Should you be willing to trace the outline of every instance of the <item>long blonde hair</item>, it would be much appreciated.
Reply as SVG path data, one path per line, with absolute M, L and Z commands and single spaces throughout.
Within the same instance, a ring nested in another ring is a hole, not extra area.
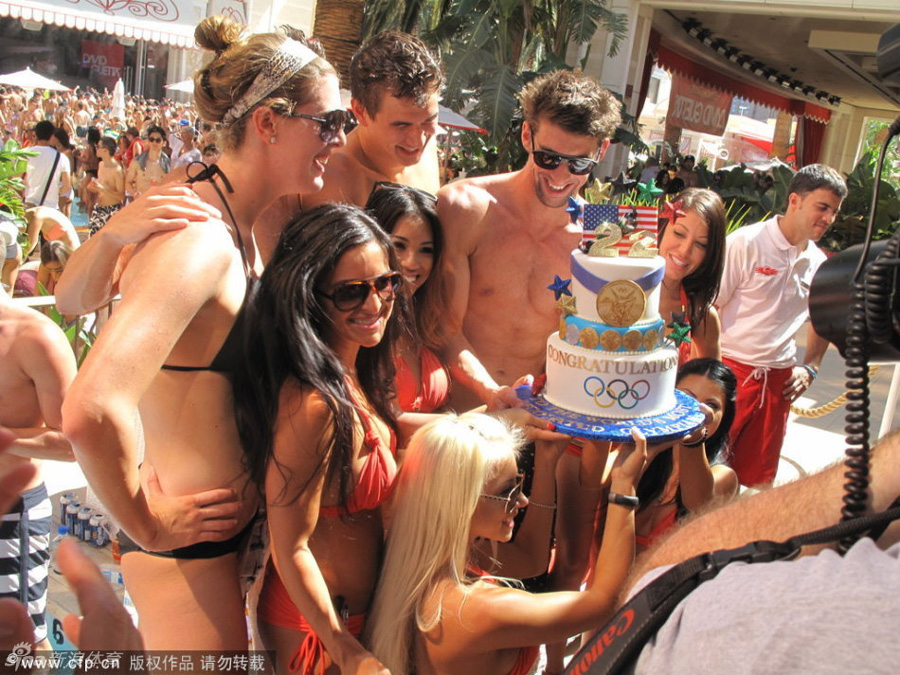
M 429 614 L 424 611 L 425 601 L 431 598 L 437 582 L 446 578 L 467 592 L 466 569 L 469 553 L 471 521 L 485 485 L 495 474 L 504 459 L 517 456 L 521 442 L 519 435 L 498 419 L 477 413 L 469 413 L 459 416 L 447 415 L 421 428 L 411 439 L 398 479 L 385 559 L 369 621 L 369 644 L 373 652 L 394 675 L 410 673 L 416 631 L 428 632 L 441 621 L 441 602 Z

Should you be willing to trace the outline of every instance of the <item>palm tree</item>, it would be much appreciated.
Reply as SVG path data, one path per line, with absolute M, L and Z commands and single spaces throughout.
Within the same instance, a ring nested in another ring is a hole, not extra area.
M 315 11 L 314 24 L 314 34 L 323 45 L 329 62 L 337 69 L 343 81 L 347 81 L 350 60 L 362 41 L 365 0 L 318 0 Z

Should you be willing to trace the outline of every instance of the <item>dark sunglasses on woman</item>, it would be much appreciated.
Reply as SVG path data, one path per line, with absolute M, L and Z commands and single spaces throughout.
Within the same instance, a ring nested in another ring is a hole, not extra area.
M 546 170 L 554 170 L 565 160 L 567 164 L 568 171 L 574 175 L 584 175 L 589 174 L 598 163 L 594 158 L 571 156 L 548 151 L 535 149 L 533 138 L 532 141 L 532 154 L 535 164 L 540 168 Z
M 367 279 L 340 282 L 334 286 L 330 294 L 320 291 L 316 293 L 332 301 L 337 310 L 347 312 L 356 310 L 366 302 L 372 292 L 377 293 L 381 299 L 387 302 L 392 301 L 403 282 L 402 274 L 396 272 L 390 272 L 383 275 Z
M 333 143 L 338 137 L 340 131 L 342 130 L 346 136 L 358 126 L 358 121 L 355 116 L 351 111 L 343 109 L 336 109 L 325 113 L 320 116 L 316 116 L 302 113 L 290 113 L 291 117 L 307 119 L 317 122 L 319 125 L 319 138 L 324 143 Z

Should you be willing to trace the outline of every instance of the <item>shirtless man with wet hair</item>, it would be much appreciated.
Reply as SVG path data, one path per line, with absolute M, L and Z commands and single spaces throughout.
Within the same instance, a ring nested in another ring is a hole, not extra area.
M 520 95 L 524 116 L 521 142 L 530 155 L 523 169 L 508 174 L 471 178 L 449 184 L 438 193 L 437 213 L 444 229 L 445 247 L 444 259 L 452 293 L 447 339 L 442 353 L 456 383 L 451 402 L 458 411 L 483 402 L 493 409 L 517 404 L 512 386 L 523 375 L 544 373 L 547 337 L 558 327 L 559 316 L 553 294 L 546 288 L 555 274 L 568 279 L 570 253 L 578 244 L 582 233 L 566 211 L 569 197 L 575 197 L 606 150 L 620 118 L 620 103 L 593 79 L 572 71 L 557 71 L 533 80 Z M 591 530 L 597 493 L 579 488 L 580 458 L 565 452 L 557 463 L 557 555 L 552 584 L 557 590 L 576 588 L 586 569 L 590 543 L 582 535 Z M 561 664 L 561 648 L 554 645 L 547 655 Z
M 393 182 L 436 193 L 440 186 L 440 173 L 435 135 L 438 129 L 439 95 L 444 83 L 440 62 L 417 37 L 396 31 L 385 31 L 374 37 L 355 53 L 350 66 L 350 106 L 360 125 L 347 136 L 347 144 L 332 153 L 325 168 L 323 189 L 315 194 L 304 195 L 302 202 L 297 195 L 285 196 L 266 210 L 261 218 L 288 220 L 300 210 L 325 203 L 340 202 L 361 206 L 365 205 L 377 182 Z

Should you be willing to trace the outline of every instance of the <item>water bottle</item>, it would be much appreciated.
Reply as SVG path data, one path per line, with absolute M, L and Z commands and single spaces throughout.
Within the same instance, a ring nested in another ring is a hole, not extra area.
M 49 547 L 51 567 L 53 572 L 60 575 L 60 570 L 57 564 L 57 550 L 60 542 L 68 536 L 69 532 L 69 528 L 65 525 L 60 525 L 56 534 L 52 539 Z

